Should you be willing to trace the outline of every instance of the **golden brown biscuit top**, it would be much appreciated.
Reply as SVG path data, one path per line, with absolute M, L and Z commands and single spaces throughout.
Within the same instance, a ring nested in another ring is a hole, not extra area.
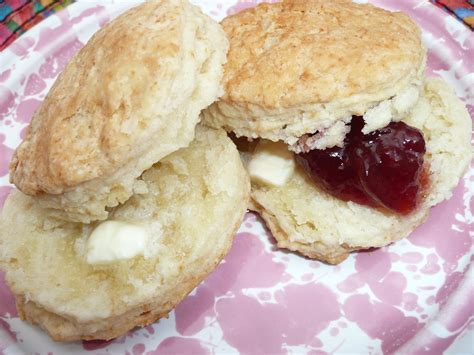
M 182 68 L 182 51 L 183 33 L 186 19 L 183 1 L 151 1 L 133 9 L 119 17 L 93 36 L 84 48 L 70 61 L 33 118 L 25 140 L 16 151 L 10 167 L 12 181 L 25 193 L 34 194 L 43 191 L 50 193 L 61 193 L 64 188 L 106 175 L 143 151 L 152 142 L 156 142 L 160 137 L 153 137 L 153 119 L 157 113 L 164 117 L 182 104 L 179 97 L 172 99 L 176 91 L 175 77 Z
M 361 93 L 372 93 L 384 88 L 415 71 L 423 64 L 424 52 L 419 29 L 406 14 L 389 12 L 367 4 L 361 5 L 345 0 L 326 1 L 322 0 L 303 0 L 269 4 L 263 4 L 224 19 L 222 24 L 230 39 L 230 49 L 224 77 L 225 95 L 221 100 L 227 102 L 258 105 L 264 108 L 294 107 L 299 105 L 329 102 Z

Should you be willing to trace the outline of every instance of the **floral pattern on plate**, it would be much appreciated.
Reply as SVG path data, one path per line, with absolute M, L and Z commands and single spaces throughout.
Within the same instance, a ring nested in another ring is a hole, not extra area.
M 12 296 L 0 273 L 0 353 L 132 353 L 177 353 L 196 354 L 219 353 L 277 353 L 300 352 L 318 354 L 337 352 L 346 353 L 431 353 L 473 351 L 471 340 L 474 333 L 473 260 L 473 222 L 474 167 L 472 165 L 449 200 L 433 208 L 429 219 L 408 238 L 382 249 L 354 254 L 339 266 L 330 266 L 277 249 L 273 239 L 256 214 L 248 213 L 236 237 L 231 251 L 214 272 L 182 302 L 170 316 L 142 329 L 135 330 L 116 340 L 61 344 L 55 343 L 39 329 L 23 322 L 18 318 Z M 120 1 L 80 1 L 34 27 L 0 54 L 0 205 L 12 189 L 8 182 L 8 164 L 14 149 L 19 143 L 31 116 L 66 63 L 94 32 L 112 18 L 140 1 L 136 0 Z M 423 40 L 429 51 L 427 74 L 441 77 L 454 86 L 459 97 L 465 101 L 472 117 L 474 112 L 474 60 L 474 34 L 454 18 L 428 2 L 384 0 L 373 0 L 374 5 L 407 13 L 423 28 Z M 253 1 L 229 1 L 194 0 L 201 8 L 217 20 L 242 9 L 254 5 Z

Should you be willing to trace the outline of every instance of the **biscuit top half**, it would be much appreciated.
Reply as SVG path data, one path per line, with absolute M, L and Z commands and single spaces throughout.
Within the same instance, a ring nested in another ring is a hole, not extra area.
M 346 1 L 320 1 L 310 0 L 278 3 L 273 5 L 264 4 L 225 19 L 221 24 L 229 37 L 231 46 L 225 71 L 225 100 L 258 104 L 264 107 L 289 107 L 307 103 L 328 102 L 362 92 L 375 92 L 390 85 L 418 68 L 423 57 L 423 51 L 418 28 L 405 14 L 388 12 L 370 5 L 361 5 Z
M 40 193 L 59 194 L 70 188 L 85 182 L 110 176 L 126 165 L 136 170 L 137 164 L 131 162 L 149 152 L 153 152 L 136 172 L 137 176 L 161 158 L 182 147 L 187 146 L 194 136 L 194 128 L 199 119 L 199 111 L 214 101 L 219 91 L 222 68 L 228 45 L 222 29 L 198 9 L 183 0 L 153 0 L 130 10 L 113 21 L 93 36 L 84 48 L 79 51 L 68 64 L 33 117 L 25 139 L 16 151 L 10 166 L 11 179 L 23 192 L 33 195 Z M 208 77 L 207 88 L 203 89 L 199 75 L 205 72 Z
M 347 110 L 342 115 L 361 113 L 376 102 L 392 97 L 420 75 L 424 68 L 425 52 L 418 27 L 407 15 L 398 12 L 394 13 L 366 4 L 357 4 L 344 0 L 309 0 L 264 4 L 238 13 L 223 20 L 222 25 L 229 38 L 230 46 L 224 77 L 225 94 L 206 116 L 212 126 L 222 126 L 241 135 L 252 137 L 263 137 L 274 140 L 300 135 L 314 129 L 303 123 L 304 117 L 295 122 L 295 113 L 288 110 L 322 111 L 329 106 L 336 115 L 339 109 Z M 361 107 L 361 101 L 368 101 L 368 105 Z M 286 129 L 287 136 L 277 130 Z M 320 119 L 311 115 L 305 119 Z M 286 112 L 292 117 L 281 117 Z M 326 107 L 308 107 L 320 104 Z M 352 101 L 359 101 L 354 106 Z

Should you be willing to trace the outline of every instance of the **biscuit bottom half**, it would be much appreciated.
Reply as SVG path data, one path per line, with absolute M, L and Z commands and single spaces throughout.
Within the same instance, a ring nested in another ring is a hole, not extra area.
M 184 148 L 168 156 L 143 174 L 144 193 L 132 196 L 125 204 L 111 210 L 108 220 L 117 220 L 147 226 L 154 230 L 152 247 L 142 256 L 105 265 L 90 265 L 85 262 L 85 243 L 94 225 L 66 222 L 51 218 L 33 198 L 16 191 L 7 199 L 0 221 L 0 265 L 6 274 L 6 280 L 14 295 L 20 317 L 45 329 L 55 341 L 66 341 L 114 338 L 137 326 L 144 326 L 166 315 L 209 273 L 214 269 L 230 248 L 232 238 L 240 224 L 248 204 L 250 185 L 236 149 L 224 131 L 197 127 L 195 139 L 188 148 Z
M 439 79 L 430 78 L 425 82 L 420 99 L 408 117 L 402 121 L 423 131 L 426 144 L 425 162 L 429 168 L 429 188 L 421 204 L 416 210 L 408 215 L 387 214 L 378 210 L 352 202 L 342 201 L 330 195 L 318 187 L 299 166 L 292 177 L 284 186 L 272 188 L 252 185 L 252 209 L 260 213 L 276 239 L 279 247 L 295 251 L 312 258 L 335 264 L 345 260 L 351 251 L 384 246 L 405 237 L 426 219 L 432 206 L 451 196 L 451 192 L 468 166 L 471 159 L 471 146 L 470 142 L 472 125 L 468 112 L 462 102 L 457 98 L 452 89 Z

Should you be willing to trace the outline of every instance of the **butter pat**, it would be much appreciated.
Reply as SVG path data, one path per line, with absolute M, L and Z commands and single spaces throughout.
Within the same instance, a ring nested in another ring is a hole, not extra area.
M 106 264 L 121 260 L 129 259 L 141 254 L 142 256 L 145 252 L 149 237 L 147 230 L 143 227 L 119 221 L 105 221 L 97 226 L 92 232 L 86 244 L 86 262 L 90 264 Z
M 289 179 L 293 173 L 295 168 L 293 153 L 289 151 L 286 144 L 279 142 L 274 142 L 262 140 L 257 146 L 255 151 L 248 165 L 248 171 L 252 182 L 276 187 L 279 186 L 283 186 Z

